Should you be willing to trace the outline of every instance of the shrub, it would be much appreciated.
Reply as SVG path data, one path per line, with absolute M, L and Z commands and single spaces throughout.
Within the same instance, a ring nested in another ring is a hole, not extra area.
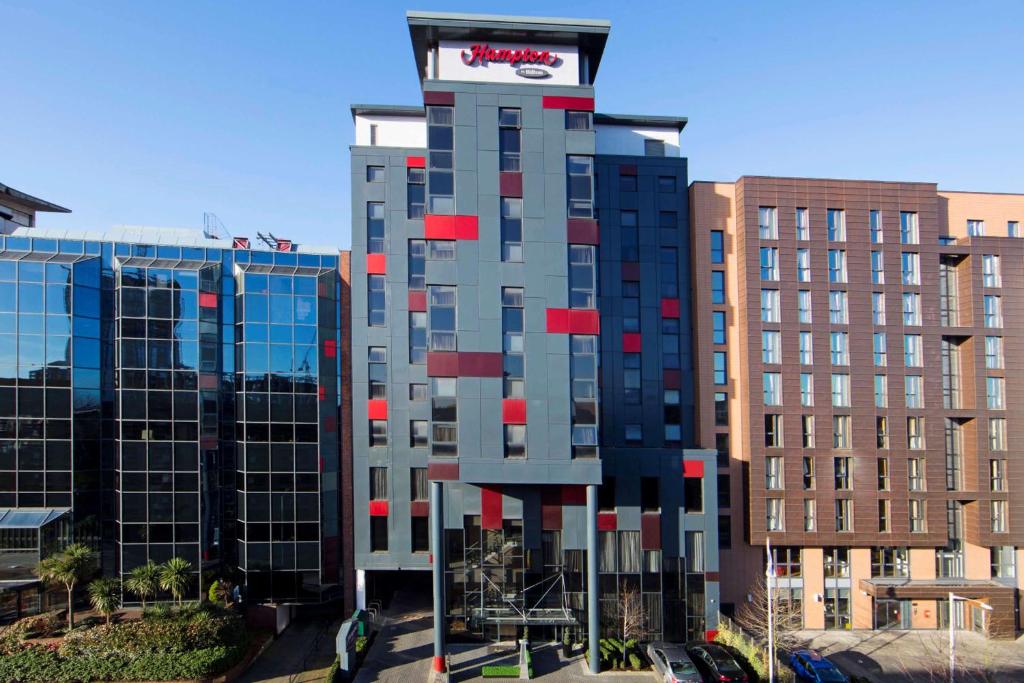
M 715 641 L 727 647 L 734 653 L 762 680 L 768 680 L 767 650 L 752 644 L 747 638 L 727 627 L 720 625 Z M 794 672 L 787 667 L 781 665 L 780 659 L 776 658 L 775 675 L 778 683 L 792 683 L 796 680 Z
M 325 683 L 340 683 L 341 678 L 340 675 L 340 657 L 336 657 L 331 666 L 328 670 Z
M 631 667 L 635 670 L 640 670 L 642 666 L 640 657 L 636 654 L 629 654 L 629 660 Z
M 520 670 L 519 665 L 487 665 L 480 668 L 482 678 L 518 678 Z

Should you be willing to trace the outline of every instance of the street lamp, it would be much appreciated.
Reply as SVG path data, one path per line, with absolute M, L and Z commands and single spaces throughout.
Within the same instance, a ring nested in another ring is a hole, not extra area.
M 956 600 L 976 603 L 982 608 L 988 611 L 993 611 L 993 606 L 979 600 L 955 595 L 952 591 L 948 595 L 949 603 L 949 665 L 949 683 L 954 683 L 956 657 L 955 656 L 955 629 L 954 608 Z

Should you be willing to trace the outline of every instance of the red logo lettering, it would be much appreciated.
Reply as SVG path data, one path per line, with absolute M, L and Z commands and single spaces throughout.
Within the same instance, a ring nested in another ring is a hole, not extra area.
M 505 48 L 495 49 L 486 44 L 475 44 L 470 46 L 469 51 L 462 49 L 461 56 L 463 63 L 470 66 L 477 65 L 483 66 L 490 62 L 507 63 L 513 66 L 523 63 L 539 63 L 546 66 L 553 66 L 561 61 L 557 53 L 553 53 L 547 50 L 540 51 L 529 48 L 517 49 L 509 49 Z

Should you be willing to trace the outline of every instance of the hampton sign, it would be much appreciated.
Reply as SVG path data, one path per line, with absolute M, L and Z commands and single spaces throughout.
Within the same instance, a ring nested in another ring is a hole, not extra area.
M 458 41 L 441 41 L 439 48 L 439 78 L 445 80 L 457 80 L 513 83 L 528 79 L 543 79 L 555 84 L 579 85 L 578 50 L 575 46 L 531 45 L 480 42 L 468 44 Z

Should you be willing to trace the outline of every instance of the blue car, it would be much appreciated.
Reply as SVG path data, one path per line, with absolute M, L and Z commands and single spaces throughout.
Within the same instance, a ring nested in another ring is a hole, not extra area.
M 790 656 L 789 663 L 796 673 L 798 680 L 816 683 L 849 683 L 849 678 L 837 669 L 834 664 L 824 657 L 811 650 L 797 650 Z

